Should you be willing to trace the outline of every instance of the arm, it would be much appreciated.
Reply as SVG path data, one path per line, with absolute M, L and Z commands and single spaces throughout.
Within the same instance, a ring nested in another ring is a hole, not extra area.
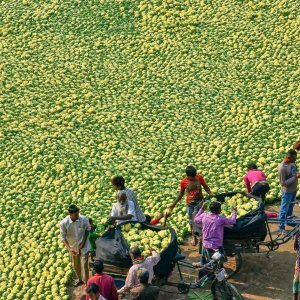
M 285 186 L 285 187 L 291 184 L 295 181 L 297 180 L 297 175 L 292 177 L 288 179 L 286 179 L 285 170 L 282 168 L 280 168 L 279 171 L 279 179 L 281 186 Z
M 184 190 L 180 190 L 180 191 L 174 203 L 173 203 L 169 206 L 172 210 L 182 198 L 184 196 L 185 190 L 184 188 Z
M 203 187 L 207 193 L 208 194 L 211 196 L 213 195 L 208 185 L 204 186 Z
M 244 177 L 244 182 L 248 193 L 252 192 L 251 191 L 251 187 L 250 182 L 246 174 Z
M 203 177 L 200 175 L 200 182 L 204 189 L 207 193 L 208 194 L 211 196 L 213 195 L 209 187 Z
M 129 214 L 128 215 L 122 216 L 117 216 L 109 218 L 113 221 L 118 220 L 128 220 L 132 219 L 133 216 Z
M 118 290 L 119 295 L 120 294 L 128 292 L 135 284 L 135 271 L 131 268 L 133 267 L 131 267 L 128 272 L 126 279 L 125 284 L 122 288 Z
M 118 295 L 117 290 L 113 279 L 112 277 L 111 287 L 111 291 L 110 296 L 111 294 L 111 300 L 118 300 Z
M 205 210 L 203 206 L 201 208 L 196 215 L 194 219 L 194 221 L 196 224 L 200 224 L 202 223 L 203 215 L 203 214 Z
M 84 218 L 83 221 L 83 225 L 85 229 L 85 232 L 83 240 L 79 245 L 79 247 L 78 245 L 79 250 L 83 248 L 84 247 L 88 237 L 89 233 L 89 232 L 91 229 L 89 222 L 87 218 Z
M 160 260 L 160 258 L 161 258 L 159 253 L 153 250 L 150 252 L 152 252 L 152 256 L 149 257 L 149 260 L 150 258 L 153 264 L 154 267 Z
M 65 223 L 64 225 L 61 221 L 60 227 L 61 239 L 65 247 L 67 248 L 71 255 L 76 256 L 77 254 L 77 252 L 70 247 L 68 242 L 66 238 L 67 232 L 67 228 L 66 230 Z

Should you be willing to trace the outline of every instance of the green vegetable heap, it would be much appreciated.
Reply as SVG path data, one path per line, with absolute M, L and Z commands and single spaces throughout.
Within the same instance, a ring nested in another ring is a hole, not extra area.
M 122 230 L 124 238 L 126 239 L 128 243 L 130 248 L 138 246 L 142 252 L 142 256 L 146 257 L 150 255 L 150 249 L 154 249 L 156 251 L 160 253 L 166 248 L 167 248 L 171 240 L 171 234 L 169 230 L 165 230 L 155 231 L 148 229 L 141 229 L 141 224 L 127 224 L 122 226 Z

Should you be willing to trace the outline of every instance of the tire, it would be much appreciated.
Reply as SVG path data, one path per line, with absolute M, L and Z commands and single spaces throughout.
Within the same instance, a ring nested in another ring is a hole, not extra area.
M 211 289 L 213 297 L 214 300 L 244 300 L 244 299 L 237 290 L 232 284 L 225 280 L 221 281 L 215 280 L 214 281 L 212 284 Z
M 231 278 L 232 277 L 237 273 L 239 272 L 242 267 L 242 256 L 240 252 L 234 252 L 227 255 L 227 260 L 223 265 L 224 269 L 225 269 L 227 274 L 227 278 Z

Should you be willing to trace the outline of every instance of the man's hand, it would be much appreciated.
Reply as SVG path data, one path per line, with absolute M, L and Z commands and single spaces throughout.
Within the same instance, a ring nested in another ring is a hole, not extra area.
M 73 250 L 74 249 L 69 249 L 70 254 L 73 256 L 77 256 L 78 255 L 77 251 Z
M 78 245 L 79 250 L 80 250 L 84 247 L 85 243 L 83 242 Z
M 300 173 L 297 173 L 296 176 L 298 178 L 300 178 Z
M 237 207 L 235 206 L 233 206 L 232 209 L 232 211 L 237 211 Z

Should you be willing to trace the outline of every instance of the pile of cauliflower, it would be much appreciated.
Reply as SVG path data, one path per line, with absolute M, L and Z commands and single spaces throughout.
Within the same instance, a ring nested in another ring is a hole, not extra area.
M 231 216 L 232 212 L 232 208 L 235 207 L 237 208 L 237 218 L 241 217 L 247 214 L 247 213 L 256 209 L 259 207 L 259 202 L 255 199 L 254 198 L 250 198 L 242 194 L 237 194 L 231 197 L 225 197 L 225 200 L 223 204 L 222 202 L 222 209 L 221 214 L 226 217 L 227 217 Z M 217 200 L 214 196 L 210 201 L 212 202 Z
M 128 224 L 122 226 L 122 231 L 123 235 L 127 242 L 130 248 L 135 247 L 139 247 L 144 257 L 151 255 L 150 249 L 154 249 L 156 251 L 160 253 L 166 248 L 167 248 L 171 241 L 171 232 L 167 229 L 163 230 L 155 231 L 148 229 L 142 229 L 141 224 L 137 223 L 138 224 L 132 224 L 128 223 Z

